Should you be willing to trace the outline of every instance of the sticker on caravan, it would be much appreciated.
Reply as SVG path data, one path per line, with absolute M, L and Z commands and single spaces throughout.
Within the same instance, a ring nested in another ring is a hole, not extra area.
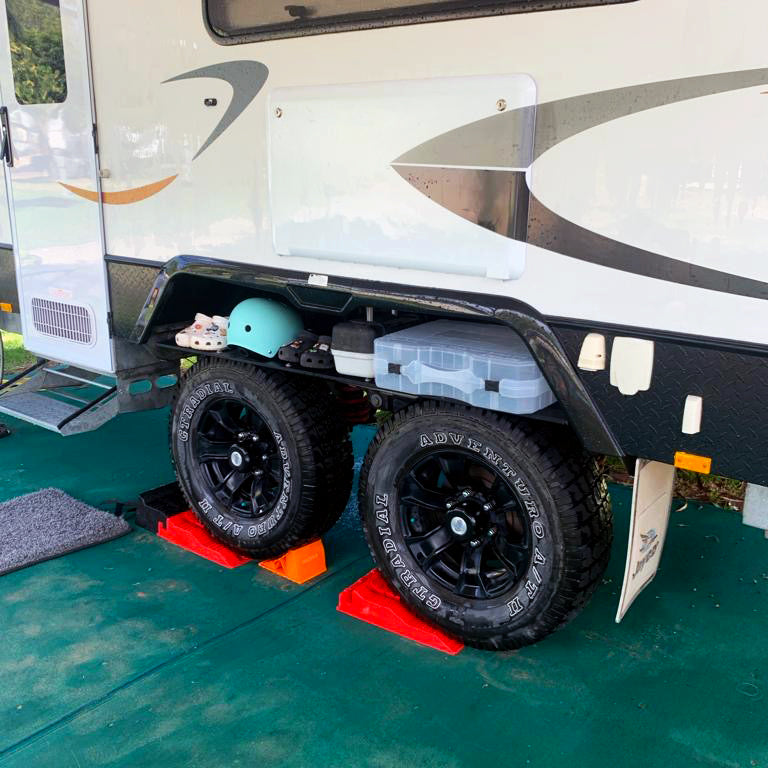
M 55 299 L 62 301 L 71 301 L 73 298 L 73 291 L 68 289 L 53 287 L 49 287 L 48 292 L 49 296 Z

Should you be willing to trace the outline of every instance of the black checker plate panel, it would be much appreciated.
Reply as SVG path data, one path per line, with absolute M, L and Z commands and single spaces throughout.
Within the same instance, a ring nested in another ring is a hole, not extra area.
M 159 272 L 160 267 L 149 267 L 145 265 L 113 262 L 108 262 L 108 267 L 111 301 L 111 309 L 113 316 L 113 330 L 116 337 L 126 339 L 130 338 L 139 315 L 152 289 L 155 280 Z
M 650 390 L 626 397 L 609 383 L 609 371 L 579 373 L 591 396 L 626 454 L 672 463 L 676 450 L 713 457 L 712 473 L 768 485 L 768 355 L 693 343 L 656 339 L 653 376 Z M 684 435 L 681 430 L 684 403 L 688 394 L 703 396 L 702 431 L 696 435 Z M 575 367 L 582 343 L 588 331 L 552 326 Z M 620 334 L 605 333 L 608 356 L 615 335 L 634 335 L 647 338 L 653 337 L 626 333 Z

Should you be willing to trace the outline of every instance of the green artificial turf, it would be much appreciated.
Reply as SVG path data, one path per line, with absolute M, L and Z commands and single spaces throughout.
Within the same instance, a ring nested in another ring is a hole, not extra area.
M 630 490 L 613 486 L 617 539 L 606 579 L 581 617 L 544 642 L 517 652 L 496 654 L 468 649 L 451 658 L 335 612 L 338 593 L 372 567 L 353 504 L 326 540 L 329 572 L 303 587 L 286 582 L 252 564 L 229 571 L 181 550 L 144 531 L 0 578 L 0 767 L 111 766 L 357 766 L 396 767 L 521 766 L 601 768 L 608 766 L 767 766 L 768 673 L 764 642 L 768 629 L 768 544 L 760 531 L 741 526 L 738 515 L 695 503 L 674 514 L 660 574 L 619 626 L 613 622 L 622 574 Z M 65 438 L 10 420 L 14 435 L 0 442 L 0 501 L 50 484 L 92 503 L 130 498 L 173 477 L 166 444 L 167 414 L 163 411 L 122 416 L 94 433 Z M 356 432 L 356 454 L 361 455 L 371 431 Z

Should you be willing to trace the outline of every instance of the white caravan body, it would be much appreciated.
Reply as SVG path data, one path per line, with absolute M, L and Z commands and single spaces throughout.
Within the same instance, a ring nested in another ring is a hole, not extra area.
M 104 205 L 106 253 L 161 264 L 182 253 L 292 270 L 514 297 L 542 314 L 765 344 L 768 313 L 765 297 L 724 290 L 697 279 L 697 271 L 723 273 L 723 283 L 768 282 L 763 254 L 768 247 L 768 214 L 764 183 L 768 121 L 768 78 L 761 30 L 768 20 L 768 8 L 758 0 L 692 2 L 657 0 L 335 33 L 224 46 L 207 33 L 197 0 L 158 4 L 140 0 L 128 4 L 103 1 L 90 6 L 94 80 L 104 193 L 123 192 L 177 177 L 164 190 L 133 205 Z M 513 144 L 534 141 L 499 119 L 498 100 L 511 112 L 532 105 L 556 105 L 538 124 L 543 152 L 526 145 L 519 150 L 533 197 L 557 217 L 658 260 L 657 274 L 638 263 L 633 271 L 590 262 L 476 226 L 488 190 L 478 172 L 457 176 L 456 211 L 447 210 L 406 183 L 398 169 L 398 159 L 432 139 L 482 120 L 497 122 L 506 146 L 480 148 L 478 159 L 458 154 L 477 136 L 425 154 L 426 164 L 503 172 L 522 170 L 509 162 Z M 203 150 L 237 92 L 254 84 L 247 68 L 238 82 L 240 61 L 262 63 L 268 79 L 239 117 Z M 203 98 L 217 98 L 216 108 L 205 108 Z M 688 280 L 667 279 L 685 271 Z
M 609 350 L 615 334 L 656 340 L 656 390 L 663 339 L 761 355 L 768 340 L 768 209 L 765 137 L 768 133 L 768 69 L 762 37 L 768 10 L 762 0 L 563 0 L 547 3 L 521 1 L 448 12 L 437 2 L 433 16 L 397 17 L 397 1 L 363 22 L 314 23 L 265 5 L 262 28 L 256 5 L 236 0 L 131 1 L 8 0 L 0 22 L 0 86 L 7 115 L 6 199 L 11 201 L 9 218 L 0 210 L 0 240 L 13 246 L 18 293 L 4 303 L 19 319 L 30 351 L 106 374 L 134 367 L 147 359 L 115 352 L 124 339 L 145 340 L 161 287 L 154 280 L 209 260 L 324 286 L 344 281 L 487 298 L 491 309 L 510 301 L 549 323 L 575 368 L 587 334 L 605 330 Z M 30 98 L 15 35 L 40 9 L 60 23 L 63 66 L 58 94 Z M 663 452 L 614 424 L 650 372 L 616 391 L 584 365 L 578 375 L 595 402 L 619 395 L 606 419 L 628 454 L 667 460 L 683 412 L 678 393 Z M 693 378 L 714 364 L 699 355 L 688 371 L 676 346 L 668 348 L 680 367 L 668 376 Z M 720 362 L 723 370 L 743 367 L 739 361 Z M 724 379 L 717 397 L 733 389 Z

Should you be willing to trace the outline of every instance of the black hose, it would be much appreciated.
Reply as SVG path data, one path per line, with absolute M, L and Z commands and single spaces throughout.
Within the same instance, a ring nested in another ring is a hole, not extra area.
M 4 346 L 2 332 L 0 332 L 0 385 L 4 380 L 4 363 L 5 365 L 4 356 Z M 0 422 L 0 438 L 6 437 L 11 434 L 10 429 L 4 424 Z

